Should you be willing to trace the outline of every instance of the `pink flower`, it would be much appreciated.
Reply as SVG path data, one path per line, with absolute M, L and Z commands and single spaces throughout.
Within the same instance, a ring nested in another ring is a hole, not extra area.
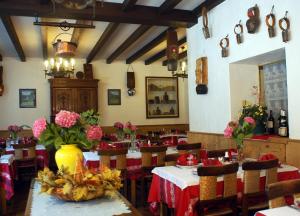
M 47 123 L 45 118 L 42 118 L 38 119 L 34 122 L 32 130 L 33 132 L 34 137 L 39 138 L 40 136 L 44 131 L 46 129 Z
M 86 133 L 87 137 L 87 139 L 91 141 L 94 140 L 101 140 L 103 133 L 102 134 L 102 129 L 98 126 L 91 126 L 87 129 Z
M 245 116 L 244 121 L 250 124 L 255 124 L 255 120 L 251 117 L 246 117 Z
M 227 138 L 231 138 L 233 133 L 234 129 L 228 125 L 227 125 L 226 129 L 224 131 L 224 136 Z
M 77 121 L 80 117 L 80 115 L 74 112 L 64 111 L 66 110 L 61 110 L 60 112 L 56 114 L 55 121 L 56 124 L 62 127 L 69 128 L 75 125 Z
M 114 125 L 114 127 L 121 130 L 122 128 L 123 130 L 124 125 L 120 122 L 115 122 Z
M 132 131 L 136 131 L 137 129 L 138 128 L 134 125 L 132 125 L 131 128 Z

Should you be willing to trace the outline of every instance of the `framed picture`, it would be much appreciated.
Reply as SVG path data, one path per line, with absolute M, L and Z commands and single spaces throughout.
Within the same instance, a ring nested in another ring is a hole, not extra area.
M 146 77 L 145 84 L 146 82 L 146 116 L 148 119 L 153 118 L 179 118 L 179 110 L 178 87 L 178 77 Z
M 19 107 L 22 108 L 36 108 L 36 89 L 19 89 Z
M 119 89 L 108 89 L 108 105 L 121 105 L 121 90 Z

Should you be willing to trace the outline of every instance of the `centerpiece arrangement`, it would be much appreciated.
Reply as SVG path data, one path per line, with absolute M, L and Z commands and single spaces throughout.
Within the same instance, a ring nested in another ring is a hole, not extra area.
M 251 117 L 244 117 L 243 119 L 236 122 L 234 121 L 229 122 L 225 130 L 224 131 L 224 136 L 227 138 L 233 138 L 235 141 L 237 145 L 238 155 L 240 161 L 243 157 L 243 142 L 244 138 L 250 138 L 253 136 L 253 132 L 256 124 L 254 119 Z
M 102 130 L 99 124 L 99 114 L 91 110 L 84 112 L 80 114 L 63 110 L 55 115 L 55 123 L 48 123 L 45 118 L 41 118 L 36 120 L 33 125 L 33 132 L 34 136 L 38 139 L 41 144 L 45 145 L 46 148 L 50 148 L 54 146 L 57 150 L 55 156 L 56 163 L 59 169 L 67 169 L 70 173 L 74 173 L 75 169 L 75 165 L 76 159 L 78 156 L 81 160 L 83 157 L 81 149 L 90 149 L 101 140 L 102 134 Z
M 83 155 L 81 149 L 90 149 L 102 139 L 102 130 L 99 124 L 99 114 L 92 110 L 87 111 L 80 114 L 63 110 L 55 115 L 55 123 L 48 123 L 45 118 L 38 119 L 34 122 L 33 129 L 34 136 L 39 139 L 39 142 L 43 144 L 48 148 L 54 147 L 59 150 L 56 151 L 55 158 L 58 168 L 57 174 L 55 174 L 47 168 L 38 173 L 37 181 L 41 183 L 41 191 L 54 196 L 60 199 L 68 201 L 81 201 L 88 200 L 104 196 L 112 196 L 121 186 L 120 170 L 111 170 L 107 167 L 101 166 L 97 169 L 89 170 L 83 166 Z
M 124 132 L 123 128 L 124 130 L 124 125 L 120 122 L 115 122 L 114 125 L 114 127 L 116 130 L 117 139 L 119 140 L 123 140 L 124 138 Z
M 125 124 L 124 129 L 124 133 L 128 135 L 130 137 L 131 143 L 131 148 L 132 150 L 136 150 L 136 135 L 137 127 L 134 125 L 129 121 Z
M 251 104 L 250 102 L 246 101 L 245 100 L 242 109 L 242 111 L 239 118 L 240 123 L 246 117 L 251 117 L 255 120 L 256 126 L 253 132 L 254 134 L 259 135 L 263 134 L 265 133 L 266 123 L 268 115 L 266 111 L 268 107 L 257 104 Z

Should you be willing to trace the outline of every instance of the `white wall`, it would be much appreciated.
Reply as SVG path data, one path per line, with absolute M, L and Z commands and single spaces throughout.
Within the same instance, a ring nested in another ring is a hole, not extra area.
M 188 108 L 187 85 L 187 80 L 178 79 L 179 86 L 180 118 L 158 119 L 146 119 L 145 92 L 145 76 L 169 76 L 172 74 L 159 63 L 146 66 L 141 62 L 132 64 L 135 72 L 136 88 L 136 95 L 132 97 L 127 96 L 126 73 L 128 65 L 121 62 L 117 62 L 109 65 L 101 61 L 93 61 L 94 78 L 100 79 L 99 86 L 99 109 L 101 116 L 101 125 L 106 126 L 111 126 L 116 121 L 120 121 L 124 122 L 129 120 L 138 125 L 165 124 L 184 124 L 188 123 Z M 49 119 L 50 113 L 50 93 L 48 80 L 44 78 L 43 67 L 43 60 L 38 58 L 28 59 L 25 63 L 13 58 L 3 58 L 4 78 L 3 76 L 5 89 L 4 95 L 0 99 L 0 130 L 6 130 L 8 125 L 13 124 L 21 125 L 24 124 L 32 125 L 33 121 L 38 118 L 43 116 Z M 37 94 L 37 108 L 19 108 L 19 88 L 36 88 Z M 121 106 L 107 106 L 107 88 L 117 88 L 121 89 Z M 77 60 L 76 71 L 80 70 L 83 71 L 82 65 L 85 59 Z
M 246 100 L 252 103 L 257 103 L 257 97 L 252 95 L 253 86 L 258 86 L 259 88 L 259 71 L 258 66 L 254 65 L 238 64 L 230 64 L 229 68 L 230 74 L 230 84 L 231 106 L 231 113 L 232 119 L 237 120 L 239 116 L 239 112 L 241 111 L 242 103 L 245 99 Z
M 300 75 L 299 70 L 300 66 L 299 55 L 300 40 L 297 39 L 300 37 L 300 20 L 299 15 L 300 5 L 298 0 L 272 0 L 268 1 L 262 0 L 251 0 L 245 1 L 227 0 L 209 12 L 208 16 L 209 20 L 209 25 L 212 31 L 212 38 L 205 40 L 202 31 L 202 18 L 198 18 L 200 23 L 187 30 L 188 51 L 189 88 L 189 104 L 190 130 L 195 131 L 222 133 L 227 123 L 231 118 L 231 105 L 229 64 L 244 59 L 285 47 L 286 54 L 289 112 L 289 127 L 290 137 L 296 139 L 300 139 L 300 128 L 297 124 L 300 118 L 300 102 L 297 96 L 300 91 Z M 197 58 L 203 56 L 208 56 L 208 72 L 209 80 L 208 87 L 209 91 L 207 95 L 197 95 L 195 91 L 195 62 Z M 261 17 L 261 24 L 257 34 L 248 34 L 246 31 L 247 10 L 256 4 L 259 6 Z M 288 16 L 291 22 L 291 40 L 287 43 L 282 43 L 281 31 L 278 25 L 278 20 L 284 16 L 286 10 L 289 11 Z M 276 28 L 277 36 L 271 39 L 268 37 L 267 28 L 264 21 L 265 17 L 270 11 L 274 3 L 275 7 L 274 12 L 277 19 Z M 233 31 L 233 27 L 240 21 L 241 19 L 245 30 L 243 44 L 237 45 Z M 230 43 L 230 50 L 229 57 L 225 58 L 221 58 L 221 49 L 219 46 L 219 40 L 227 35 L 229 33 Z

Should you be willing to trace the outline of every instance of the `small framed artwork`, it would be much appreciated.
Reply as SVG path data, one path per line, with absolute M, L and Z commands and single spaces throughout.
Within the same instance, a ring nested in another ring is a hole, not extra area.
M 146 115 L 147 119 L 154 118 L 179 118 L 179 109 L 178 86 L 178 78 L 174 77 L 146 77 L 145 84 L 146 82 Z
M 108 105 L 121 105 L 121 90 L 119 89 L 108 89 Z
M 19 107 L 22 108 L 36 108 L 36 89 L 19 89 Z

